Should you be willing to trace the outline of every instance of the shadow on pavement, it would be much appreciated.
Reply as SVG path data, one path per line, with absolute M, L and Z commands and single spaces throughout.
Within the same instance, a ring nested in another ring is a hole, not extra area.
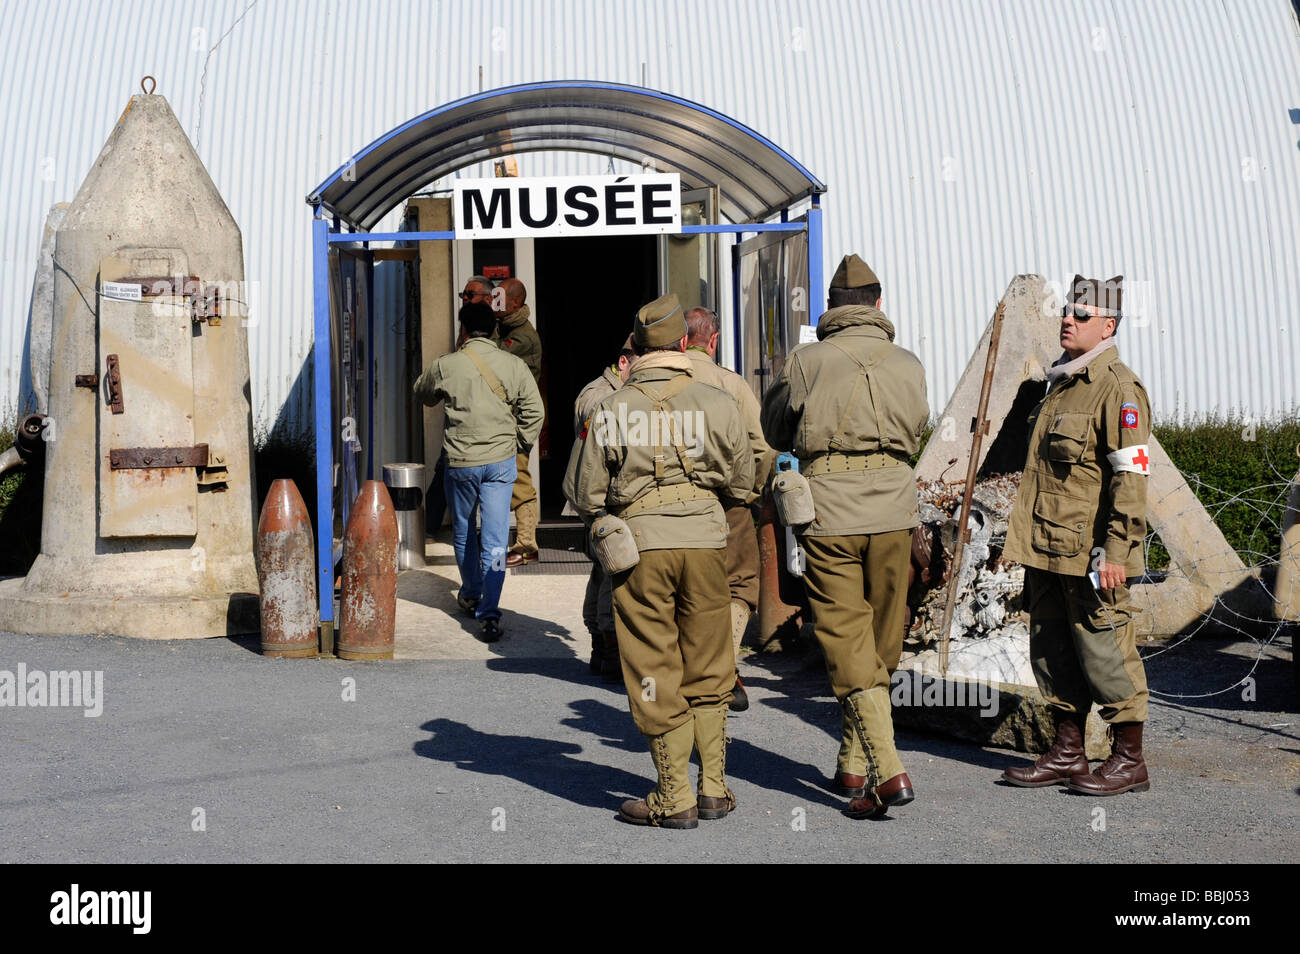
M 653 785 L 653 780 L 612 767 L 576 758 L 584 749 L 577 744 L 525 736 L 500 735 L 482 732 L 450 719 L 434 719 L 420 727 L 433 737 L 415 743 L 412 750 L 418 755 L 439 761 L 454 763 L 462 769 L 484 775 L 505 777 L 582 806 L 616 811 L 626 797 L 642 797 Z

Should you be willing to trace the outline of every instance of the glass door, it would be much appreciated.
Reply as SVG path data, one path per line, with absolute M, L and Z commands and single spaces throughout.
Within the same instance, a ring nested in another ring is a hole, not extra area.
M 808 233 L 804 231 L 763 233 L 736 246 L 741 351 L 739 365 L 759 399 L 782 369 L 785 358 L 800 342 L 800 327 L 809 324 L 808 253 Z
M 714 234 L 668 234 L 659 237 L 659 279 L 660 295 L 675 291 L 684 309 L 700 305 L 718 313 L 718 287 L 717 274 L 718 236 Z M 717 197 L 715 188 L 683 190 L 681 196 L 681 214 L 683 226 L 716 224 Z

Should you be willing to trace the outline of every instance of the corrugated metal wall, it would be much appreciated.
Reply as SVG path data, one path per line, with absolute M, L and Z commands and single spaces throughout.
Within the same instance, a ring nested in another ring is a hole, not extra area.
M 254 399 L 260 426 L 304 418 L 300 377 L 312 337 L 307 191 L 361 147 L 403 120 L 480 88 L 486 88 L 541 79 L 588 78 L 648 84 L 714 107 L 770 137 L 826 181 L 827 275 L 844 251 L 862 252 L 886 281 L 886 310 L 929 369 L 931 404 L 940 409 L 1011 275 L 1034 270 L 1062 283 L 1075 273 L 1128 276 L 1129 300 L 1147 308 L 1122 330 L 1122 353 L 1147 381 L 1158 416 L 1235 409 L 1263 417 L 1300 405 L 1300 328 L 1291 316 L 1300 288 L 1300 32 L 1289 0 L 1103 0 L 928 2 L 889 0 L 569 2 L 383 0 L 194 0 L 184 5 L 160 1 L 10 0 L 0 6 L 0 32 L 7 40 L 0 80 L 0 202 L 4 213 L 0 295 L 0 407 L 18 403 L 25 324 L 42 223 L 51 203 L 71 198 L 142 75 L 154 74 L 243 229 L 248 279 L 257 283 L 258 321 L 250 331 Z M 602 170 L 600 158 L 523 156 L 523 174 Z

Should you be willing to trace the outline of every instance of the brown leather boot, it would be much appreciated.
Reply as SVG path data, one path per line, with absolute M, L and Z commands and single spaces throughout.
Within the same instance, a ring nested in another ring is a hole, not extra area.
M 1089 774 L 1090 768 L 1085 754 L 1083 734 L 1084 718 L 1076 714 L 1064 714 L 1057 717 L 1056 737 L 1053 745 L 1030 766 L 1009 768 L 1003 772 L 1002 778 L 1010 784 L 1021 787 L 1043 787 L 1058 784 L 1067 784 L 1073 776 Z
M 1110 726 L 1113 736 L 1112 755 L 1098 768 L 1089 774 L 1078 774 L 1071 778 L 1068 784 L 1070 790 L 1080 794 L 1100 796 L 1109 796 L 1131 791 L 1147 791 L 1150 787 L 1148 773 L 1142 752 L 1143 723 L 1117 723 Z

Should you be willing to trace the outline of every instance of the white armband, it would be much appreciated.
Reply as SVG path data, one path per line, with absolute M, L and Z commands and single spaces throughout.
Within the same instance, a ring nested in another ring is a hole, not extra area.
M 1107 459 L 1115 473 L 1136 473 L 1145 476 L 1149 474 L 1150 459 L 1148 453 L 1148 445 L 1135 445 L 1112 452 L 1107 455 Z

